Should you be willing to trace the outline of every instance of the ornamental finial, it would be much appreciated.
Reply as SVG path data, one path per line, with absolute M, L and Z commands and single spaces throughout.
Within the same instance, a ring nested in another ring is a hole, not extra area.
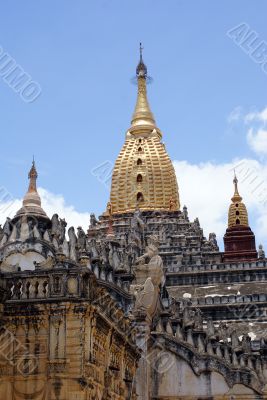
M 28 177 L 30 181 L 29 184 L 28 193 L 35 192 L 37 192 L 36 184 L 37 176 L 38 178 L 37 170 L 36 170 L 34 158 L 33 157 L 32 165 L 30 170 L 28 174 Z
M 156 128 L 156 124 L 148 102 L 147 95 L 147 90 L 146 85 L 150 79 L 147 75 L 147 68 L 143 60 L 143 49 L 141 41 L 139 45 L 140 59 L 136 69 L 136 75 L 138 87 L 137 100 L 134 112 L 131 123 L 131 129 L 130 127 L 131 132 L 136 131 L 140 133 L 139 128 L 151 131 Z
M 234 191 L 234 195 L 232 199 L 233 202 L 240 201 L 242 201 L 242 198 L 239 193 L 238 188 L 238 181 L 235 170 L 234 171 L 234 177 L 233 181 L 235 190 Z
M 137 78 L 147 78 L 147 68 L 143 61 L 143 49 L 141 41 L 139 45 L 140 59 L 136 69 L 136 74 Z
M 144 61 L 142 59 L 142 52 L 144 48 L 143 49 L 142 44 L 140 41 L 139 51 L 140 49 L 140 62 Z
M 41 200 L 37 190 L 37 178 L 38 176 L 35 164 L 34 156 L 32 160 L 32 165 L 28 174 L 29 183 L 28 190 L 23 199 L 23 205 L 21 209 L 16 213 L 16 218 L 17 216 L 28 215 L 41 216 L 47 218 L 48 218 L 41 206 Z

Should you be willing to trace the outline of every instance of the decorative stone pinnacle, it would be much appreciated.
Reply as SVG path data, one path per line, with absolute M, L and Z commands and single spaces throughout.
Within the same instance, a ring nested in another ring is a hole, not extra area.
M 46 214 L 42 208 L 41 205 L 41 200 L 37 190 L 37 179 L 38 175 L 35 164 L 34 158 L 33 157 L 32 165 L 28 175 L 29 181 L 30 179 L 28 190 L 23 199 L 23 207 L 17 212 L 16 216 L 27 215 L 29 215 L 42 216 L 47 218 Z

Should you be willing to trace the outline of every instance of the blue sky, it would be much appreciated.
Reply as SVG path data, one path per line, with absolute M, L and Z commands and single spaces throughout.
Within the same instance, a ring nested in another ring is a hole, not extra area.
M 240 116 L 229 124 L 229 114 L 239 106 L 244 116 L 253 110 L 262 111 L 267 105 L 266 87 L 267 76 L 258 65 L 227 36 L 227 31 L 243 22 L 247 23 L 257 34 L 260 39 L 267 40 L 267 2 L 260 0 L 256 2 L 241 0 L 208 1 L 200 0 L 134 0 L 79 0 L 75 1 L 63 0 L 39 2 L 31 0 L 24 2 L 18 1 L 3 2 L 0 16 L 0 45 L 42 87 L 42 94 L 32 103 L 25 103 L 0 77 L 1 127 L 1 182 L 17 200 L 24 194 L 27 184 L 27 173 L 34 153 L 39 173 L 39 186 L 56 195 L 62 195 L 65 202 L 82 213 L 94 211 L 97 215 L 104 210 L 109 196 L 109 190 L 91 174 L 91 170 L 102 163 L 114 161 L 123 143 L 135 104 L 136 88 L 131 82 L 138 59 L 138 42 L 143 41 L 145 62 L 154 81 L 149 87 L 150 104 L 163 135 L 171 159 L 198 166 L 209 162 L 213 165 L 228 165 L 235 159 L 253 159 L 265 166 L 265 154 L 258 155 L 248 143 L 247 134 L 248 128 Z M 183 203 L 183 191 L 189 191 L 180 184 L 191 186 L 191 181 L 178 180 Z M 212 193 L 206 196 L 216 202 L 216 196 Z M 227 196 L 232 190 L 232 184 L 230 179 Z M 186 197 L 187 205 L 190 213 L 190 198 Z M 227 216 L 228 202 L 224 211 Z

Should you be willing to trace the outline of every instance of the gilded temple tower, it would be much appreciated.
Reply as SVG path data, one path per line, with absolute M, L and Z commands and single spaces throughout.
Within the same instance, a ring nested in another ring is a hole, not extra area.
M 112 178 L 111 195 L 110 199 L 113 214 L 118 214 L 135 211 L 137 208 L 141 210 L 154 210 L 175 211 L 180 209 L 180 204 L 177 183 L 174 168 L 162 142 L 161 143 L 162 134 L 157 126 L 149 105 L 147 97 L 147 68 L 143 61 L 141 43 L 140 45 L 140 58 L 139 63 L 136 69 L 136 74 L 138 86 L 137 100 L 130 127 L 127 132 L 125 142 L 116 161 Z

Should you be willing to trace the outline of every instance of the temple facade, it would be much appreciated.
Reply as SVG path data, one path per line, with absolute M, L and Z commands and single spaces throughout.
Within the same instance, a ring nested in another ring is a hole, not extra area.
M 68 227 L 66 221 L 55 214 L 50 218 L 43 209 L 37 187 L 37 171 L 34 161 L 29 173 L 29 186 L 21 207 L 13 218 L 8 218 L 0 232 L 0 400 L 201 400 L 226 400 L 267 399 L 267 261 L 261 245 L 257 252 L 255 237 L 249 225 L 248 211 L 239 193 L 238 178 L 234 177 L 234 192 L 228 212 L 228 223 L 224 237 L 224 251 L 219 249 L 214 232 L 206 238 L 198 220 L 191 221 L 186 206 L 181 207 L 178 186 L 174 170 L 148 102 L 147 93 L 147 70 L 140 47 L 140 58 L 136 71 L 138 88 L 136 107 L 122 148 L 115 163 L 112 179 L 110 198 L 105 211 L 98 218 L 92 213 L 87 233 L 80 227 Z

